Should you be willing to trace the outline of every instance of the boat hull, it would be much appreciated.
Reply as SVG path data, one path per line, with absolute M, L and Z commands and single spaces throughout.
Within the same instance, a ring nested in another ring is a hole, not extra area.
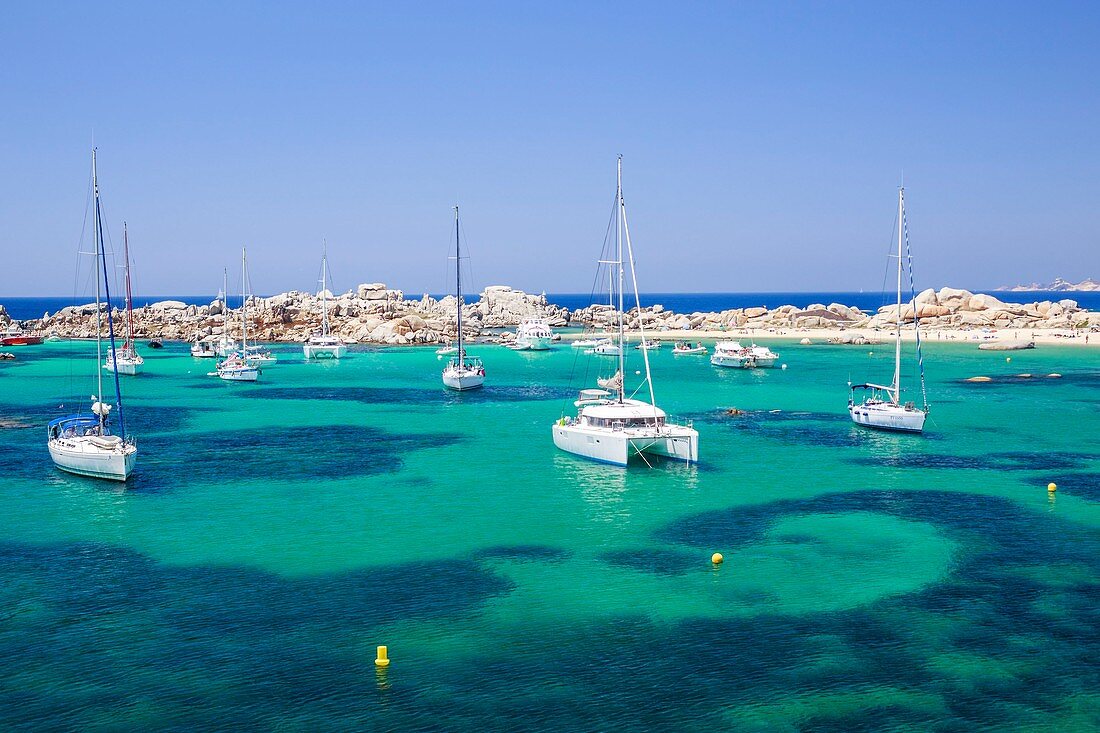
M 730 368 L 749 368 L 753 366 L 751 357 L 745 357 L 729 354 L 716 353 L 711 356 L 710 361 L 712 365 Z
M 12 336 L 0 338 L 0 346 L 15 346 L 38 345 L 43 343 L 43 338 L 39 336 L 23 335 L 21 336 Z
M 463 391 L 475 389 L 482 387 L 485 379 L 484 375 L 475 372 L 459 373 L 447 371 L 443 374 L 442 379 L 444 386 L 449 389 L 456 391 Z
M 652 454 L 689 462 L 698 461 L 698 434 L 694 429 L 677 426 L 667 426 L 659 431 L 651 429 L 625 430 L 594 429 L 586 426 L 555 424 L 552 429 L 555 446 L 564 451 L 595 461 L 621 466 L 627 466 L 631 458 L 640 454 Z
M 515 345 L 517 349 L 532 350 L 549 350 L 551 347 L 551 337 L 536 337 L 527 336 L 518 338 Z
M 849 405 L 849 413 L 854 423 L 861 426 L 875 429 L 899 432 L 922 433 L 927 413 L 914 409 L 907 409 L 900 406 L 887 404 L 873 405 L 861 405 Z
M 103 365 L 103 369 L 109 372 L 116 372 L 120 375 L 135 376 L 142 372 L 143 366 L 143 362 L 135 362 L 120 359 L 117 363 L 108 362 Z
M 253 368 L 242 368 L 244 369 L 221 370 L 217 373 L 220 378 L 225 381 L 240 382 L 252 382 L 257 381 L 259 374 L 259 369 Z
M 198 349 L 192 348 L 190 352 L 192 357 L 197 358 L 216 358 L 217 354 L 215 350 L 211 349 L 210 350 Z
M 317 346 L 306 344 L 303 347 L 304 358 L 309 359 L 317 359 L 326 358 L 339 359 L 346 354 L 347 347 L 343 345 L 327 346 Z
M 51 440 L 48 446 L 51 457 L 56 467 L 69 473 L 96 478 L 119 481 L 126 481 L 136 464 L 136 448 L 129 446 L 110 449 L 98 448 L 89 442 Z

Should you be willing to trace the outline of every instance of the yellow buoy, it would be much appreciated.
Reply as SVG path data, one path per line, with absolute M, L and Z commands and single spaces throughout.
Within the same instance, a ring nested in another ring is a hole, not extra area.
M 377 647 L 377 656 L 375 662 L 376 666 L 381 667 L 385 667 L 389 665 L 390 661 L 388 658 L 388 650 L 387 646 L 381 645 Z
M 711 559 L 713 564 L 717 565 L 722 563 L 724 558 L 721 553 L 716 553 L 713 554 Z
M 1057 489 L 1057 485 L 1052 482 L 1048 484 L 1047 489 L 1048 487 L 1048 492 L 1055 492 Z

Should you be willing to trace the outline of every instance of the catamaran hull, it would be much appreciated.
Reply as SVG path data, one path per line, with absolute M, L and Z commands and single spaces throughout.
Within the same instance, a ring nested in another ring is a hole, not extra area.
M 217 357 L 216 351 L 212 350 L 203 350 L 201 349 L 197 350 L 192 348 L 190 352 L 192 357 L 197 358 L 213 358 Z
M 341 345 L 335 346 L 312 346 L 306 343 L 303 347 L 304 358 L 308 359 L 315 358 L 328 358 L 339 359 L 345 355 L 347 350 L 345 346 Z
M 70 449 L 53 440 L 48 446 L 51 457 L 58 468 L 67 472 L 79 475 L 110 480 L 126 481 L 136 464 L 136 450 L 94 450 L 89 447 Z
M 658 434 L 642 431 L 618 431 L 594 430 L 572 425 L 554 425 L 552 429 L 555 446 L 561 450 L 593 460 L 620 466 L 628 465 L 630 458 L 640 454 L 653 454 L 690 462 L 698 461 L 698 434 L 693 430 L 665 430 Z
M 457 391 L 462 391 L 474 389 L 482 387 L 484 382 L 484 375 L 475 373 L 460 374 L 444 373 L 442 378 L 444 386 L 449 389 Z
M 927 414 L 918 410 L 908 410 L 902 407 L 888 406 L 874 406 L 854 405 L 849 407 L 850 416 L 857 425 L 876 429 L 900 432 L 921 433 Z

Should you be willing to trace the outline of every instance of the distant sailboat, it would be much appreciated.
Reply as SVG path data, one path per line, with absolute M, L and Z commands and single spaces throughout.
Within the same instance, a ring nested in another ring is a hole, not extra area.
M 576 417 L 562 416 L 552 427 L 553 441 L 559 449 L 594 460 L 624 466 L 634 455 L 653 454 L 693 462 L 698 460 L 698 433 L 692 426 L 670 423 L 665 412 L 656 405 L 648 351 L 641 351 L 645 367 L 645 379 L 628 398 L 625 385 L 625 354 L 620 347 L 617 351 L 618 371 L 614 377 L 603 382 L 601 389 L 583 389 L 574 405 L 578 410 Z M 640 312 L 641 308 L 622 187 L 621 155 L 618 162 L 615 214 L 615 259 L 606 263 L 615 267 L 618 275 L 617 344 L 624 344 L 624 263 L 629 262 L 635 302 Z M 644 385 L 648 385 L 649 401 L 633 397 Z M 644 326 L 639 322 L 643 344 L 645 340 Z
M 328 294 L 327 285 L 327 244 L 323 244 L 322 275 L 320 280 L 322 307 L 322 325 L 320 334 L 312 334 L 303 346 L 303 351 L 305 359 L 318 358 L 330 358 L 339 359 L 347 352 L 347 347 L 340 338 L 331 334 L 328 318 L 327 299 Z
M 103 402 L 103 370 L 97 367 L 103 363 L 102 323 L 104 310 L 101 304 L 100 276 L 105 294 L 110 359 L 117 356 L 105 252 L 96 165 L 96 154 L 93 148 L 92 165 L 93 171 L 94 220 L 93 229 L 95 243 L 96 295 L 97 394 L 92 397 L 91 413 L 71 415 L 50 421 L 48 425 L 48 449 L 56 467 L 75 474 L 120 481 L 126 481 L 136 464 L 137 449 L 132 437 L 127 436 L 123 416 L 123 406 L 118 371 L 114 372 L 115 406 Z M 118 434 L 112 432 L 109 416 L 114 406 L 118 409 Z
M 230 357 L 238 350 L 239 346 L 236 340 L 231 337 L 229 326 L 230 312 L 228 303 L 227 268 L 223 268 L 223 286 L 219 296 L 221 303 L 221 313 L 223 320 L 223 327 L 222 334 L 218 338 L 215 347 L 216 356 L 226 358 Z
M 912 300 L 918 364 L 920 365 L 920 374 L 923 408 L 916 407 L 913 402 L 901 403 L 901 370 L 902 286 L 903 258 L 906 254 L 902 249 L 908 243 L 905 213 L 904 188 L 899 188 L 898 203 L 896 332 L 894 376 L 889 386 L 868 383 L 856 385 L 849 383 L 850 393 L 848 408 L 851 418 L 856 424 L 877 429 L 921 433 L 929 408 L 925 389 L 919 327 L 915 299 Z M 856 389 L 869 393 L 860 404 L 856 402 Z M 913 283 L 911 253 L 908 257 L 911 288 Z
M 447 388 L 458 391 L 463 391 L 482 387 L 485 379 L 485 371 L 481 358 L 469 357 L 465 353 L 462 323 L 462 312 L 464 304 L 461 283 L 461 264 L 459 208 L 455 205 L 456 277 L 457 332 L 457 353 L 448 362 L 442 373 L 442 381 Z
M 246 356 L 248 352 L 247 333 L 247 310 L 246 306 L 248 297 L 247 289 L 247 261 L 246 250 L 242 249 L 242 281 L 241 334 L 240 351 L 231 354 L 223 361 L 216 365 L 216 375 L 226 381 L 257 381 L 260 371 L 256 365 L 247 360 Z
M 115 353 L 108 355 L 103 365 L 104 369 L 124 375 L 138 375 L 143 368 L 144 360 L 137 352 L 134 338 L 132 293 L 128 244 L 128 229 L 124 221 L 124 249 L 126 298 L 125 302 L 126 314 L 126 337 L 122 347 Z

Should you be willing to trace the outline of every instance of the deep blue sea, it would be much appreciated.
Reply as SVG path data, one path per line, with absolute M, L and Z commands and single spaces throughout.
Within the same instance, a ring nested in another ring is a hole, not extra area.
M 816 303 L 828 304 L 835 302 L 872 311 L 893 301 L 892 295 L 879 292 L 823 292 L 697 293 L 642 293 L 641 298 L 643 305 L 661 304 L 667 309 L 680 313 L 703 312 L 715 312 L 727 309 L 760 306 L 771 308 L 789 304 L 801 307 Z M 12 318 L 19 320 L 38 318 L 45 312 L 53 313 L 67 306 L 89 302 L 91 298 L 53 297 L 0 297 L 0 302 Z M 1005 302 L 1029 302 L 1070 299 L 1091 310 L 1100 310 L 1100 292 L 1062 292 L 1050 291 L 1004 292 L 986 290 Z M 209 304 L 217 296 L 209 295 L 160 295 L 135 298 L 135 306 L 166 300 L 177 300 L 190 304 Z M 590 294 L 565 293 L 546 295 L 551 302 L 572 309 L 584 307 L 594 302 Z M 121 307 L 123 299 L 113 299 Z M 409 292 L 406 297 L 416 297 L 415 293 Z M 443 297 L 438 293 L 432 297 Z M 236 301 L 231 297 L 231 305 Z

